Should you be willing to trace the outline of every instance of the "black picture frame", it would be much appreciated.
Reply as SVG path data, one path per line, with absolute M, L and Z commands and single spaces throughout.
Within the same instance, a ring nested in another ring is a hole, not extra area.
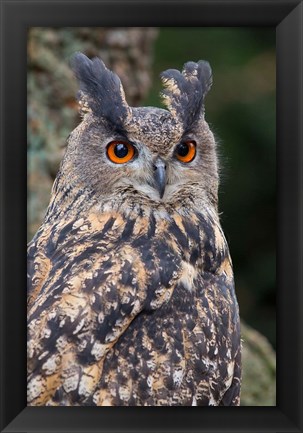
M 0 415 L 2 432 L 174 432 L 302 432 L 302 312 L 302 210 L 303 196 L 302 168 L 303 68 L 303 3 L 298 0 L 240 0 L 136 1 L 85 1 L 71 0 L 59 1 L 1 0 L 1 184 L 1 222 L 1 297 L 0 301 L 1 339 L 1 398 Z M 61 407 L 26 407 L 26 171 L 26 55 L 27 29 L 33 26 L 242 26 L 275 26 L 277 39 L 277 156 L 278 220 L 277 243 L 278 247 L 277 268 L 278 293 L 277 302 L 277 407 L 208 408 L 172 407 L 129 408 Z

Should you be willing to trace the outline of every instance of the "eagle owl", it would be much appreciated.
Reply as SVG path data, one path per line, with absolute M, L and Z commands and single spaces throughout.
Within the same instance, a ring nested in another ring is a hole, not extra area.
M 91 60 L 81 53 L 75 53 L 71 64 L 79 83 L 79 102 L 82 121 L 69 137 L 66 152 L 53 186 L 50 203 L 43 223 L 28 247 L 28 405 L 71 406 L 173 405 L 194 406 L 239 405 L 241 373 L 241 351 L 238 307 L 234 287 L 232 266 L 228 248 L 219 220 L 217 204 L 217 194 L 219 178 L 215 139 L 204 117 L 204 99 L 212 83 L 211 67 L 204 61 L 186 63 L 182 72 L 172 69 L 161 74 L 164 89 L 162 95 L 166 108 L 141 107 L 136 108 L 128 106 L 119 77 L 107 68 L 98 57 Z

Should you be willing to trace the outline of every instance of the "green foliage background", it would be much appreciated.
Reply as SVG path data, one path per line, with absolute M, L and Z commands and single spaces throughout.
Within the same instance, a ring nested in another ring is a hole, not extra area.
M 210 124 L 219 144 L 221 167 L 220 207 L 222 225 L 229 244 L 234 266 L 237 293 L 242 317 L 252 326 L 268 337 L 275 348 L 276 341 L 275 329 L 276 271 L 275 231 L 276 227 L 275 158 L 276 149 L 275 124 L 275 28 L 179 28 L 161 28 L 155 45 L 153 71 L 154 75 L 152 91 L 145 104 L 160 106 L 159 95 L 161 84 L 158 76 L 161 71 L 170 68 L 180 69 L 186 61 L 203 59 L 209 61 L 213 70 L 213 87 L 206 99 L 206 119 Z

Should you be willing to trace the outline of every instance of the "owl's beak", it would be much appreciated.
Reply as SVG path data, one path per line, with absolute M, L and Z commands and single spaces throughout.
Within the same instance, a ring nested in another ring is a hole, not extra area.
M 166 185 L 166 165 L 164 161 L 160 158 L 157 158 L 157 159 L 154 164 L 154 175 L 155 185 L 158 191 L 159 191 L 160 197 L 161 198 L 163 197 Z

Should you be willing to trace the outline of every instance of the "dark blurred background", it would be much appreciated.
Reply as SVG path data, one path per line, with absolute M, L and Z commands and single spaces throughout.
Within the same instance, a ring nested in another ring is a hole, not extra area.
M 221 165 L 220 209 L 222 225 L 229 244 L 234 266 L 237 293 L 243 326 L 246 380 L 251 373 L 250 386 L 244 387 L 243 400 L 246 405 L 275 405 L 275 363 L 274 354 L 267 339 L 275 349 L 276 343 L 275 323 L 276 315 L 275 227 L 275 148 L 275 28 L 182 28 L 31 28 L 28 35 L 28 239 L 30 240 L 42 221 L 49 199 L 50 189 L 62 157 L 66 138 L 79 121 L 75 96 L 77 86 L 69 67 L 69 58 L 76 51 L 81 51 L 90 57 L 100 56 L 107 65 L 118 73 L 125 87 L 128 102 L 133 105 L 161 105 L 159 94 L 161 87 L 159 73 L 168 68 L 180 69 L 187 60 L 208 60 L 213 70 L 213 87 L 206 99 L 206 117 L 218 141 Z M 254 381 L 259 381 L 260 388 L 254 389 Z M 265 369 L 270 380 L 265 379 Z M 256 366 L 260 362 L 260 372 Z

